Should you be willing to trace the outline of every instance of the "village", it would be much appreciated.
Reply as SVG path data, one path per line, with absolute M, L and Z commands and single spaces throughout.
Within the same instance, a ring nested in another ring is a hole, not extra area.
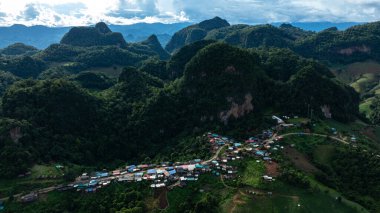
M 99 189 L 108 185 L 115 181 L 120 182 L 135 182 L 148 181 L 151 188 L 157 188 L 168 187 L 169 189 L 177 186 L 181 187 L 185 186 L 188 182 L 197 181 L 200 175 L 206 173 L 210 173 L 216 176 L 223 176 L 224 179 L 232 179 L 236 178 L 238 171 L 236 167 L 228 165 L 228 162 L 241 160 L 246 157 L 253 157 L 268 162 L 272 162 L 271 151 L 285 148 L 275 143 L 283 138 L 275 136 L 276 126 L 268 130 L 264 130 L 261 134 L 251 137 L 244 141 L 240 141 L 214 133 L 208 133 L 204 135 L 207 139 L 211 146 L 212 159 L 206 160 L 196 159 L 186 162 L 163 162 L 160 164 L 149 164 L 131 165 L 112 171 L 100 171 L 89 173 L 83 173 L 81 176 L 77 177 L 75 182 L 67 185 L 62 186 L 57 188 L 58 191 L 63 191 L 75 189 L 76 191 L 95 192 Z M 273 177 L 264 174 L 263 179 L 269 181 L 274 181 Z M 284 121 L 273 115 L 279 125 L 284 125 Z
M 205 135 L 211 145 L 212 158 L 206 161 L 200 159 L 196 159 L 186 162 L 164 162 L 160 164 L 151 164 L 129 165 L 124 168 L 111 171 L 101 171 L 90 173 L 84 173 L 76 179 L 74 183 L 57 188 L 58 191 L 64 191 L 74 189 L 78 191 L 91 192 L 95 192 L 99 189 L 108 185 L 115 181 L 120 182 L 134 182 L 149 181 L 151 188 L 160 188 L 165 187 L 172 188 L 178 186 L 185 186 L 188 182 L 197 181 L 199 176 L 205 173 L 211 173 L 216 176 L 223 176 L 224 179 L 234 179 L 238 172 L 236 167 L 228 165 L 228 162 L 240 160 L 246 156 L 254 156 L 265 161 L 271 161 L 269 149 L 279 138 L 274 137 L 272 130 L 267 130 L 257 137 L 251 137 L 247 140 L 243 142 L 239 142 L 235 140 L 218 134 L 212 133 Z M 263 176 L 264 179 L 270 181 L 274 180 L 271 176 Z M 273 148 L 277 149 L 282 148 L 276 144 Z
M 267 165 L 276 164 L 272 158 L 271 153 L 285 148 L 279 144 L 285 135 L 300 135 L 311 134 L 302 132 L 277 135 L 278 131 L 294 127 L 297 125 L 285 122 L 289 117 L 283 115 L 283 119 L 273 115 L 272 118 L 277 124 L 269 129 L 261 131 L 263 132 L 244 140 L 239 141 L 229 137 L 210 132 L 203 135 L 208 144 L 210 142 L 210 151 L 213 155 L 209 160 L 195 159 L 185 162 L 163 162 L 159 164 L 148 164 L 130 165 L 111 171 L 99 171 L 88 173 L 84 173 L 75 179 L 73 183 L 51 187 L 33 192 L 20 197 L 20 201 L 25 203 L 37 200 L 40 194 L 46 193 L 53 190 L 62 191 L 74 190 L 78 192 L 92 193 L 115 182 L 124 182 L 128 183 L 137 182 L 148 182 L 151 188 L 163 188 L 172 189 L 175 187 L 184 187 L 190 182 L 198 181 L 199 176 L 203 174 L 208 173 L 226 180 L 235 180 L 238 175 L 238 168 L 230 163 L 236 161 L 246 158 L 254 158 L 258 162 L 264 161 Z M 269 173 L 262 176 L 264 181 L 275 181 L 275 177 L 272 177 Z M 336 133 L 336 129 L 332 129 Z

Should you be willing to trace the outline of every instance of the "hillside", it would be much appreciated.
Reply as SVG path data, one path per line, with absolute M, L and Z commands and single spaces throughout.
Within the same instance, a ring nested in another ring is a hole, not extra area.
M 167 51 L 172 53 L 184 46 L 203 39 L 205 38 L 208 32 L 214 29 L 222 28 L 230 25 L 227 21 L 222 19 L 218 17 L 215 17 L 215 18 L 208 20 L 203 21 L 199 23 L 185 28 L 175 33 L 165 48 Z
M 167 45 L 167 50 L 172 51 L 181 47 L 185 44 L 189 44 L 202 39 L 207 39 L 223 41 L 230 44 L 246 48 L 259 47 L 273 47 L 288 48 L 305 57 L 318 59 L 330 63 L 341 63 L 346 64 L 370 59 L 378 61 L 380 60 L 377 46 L 379 38 L 378 35 L 380 28 L 379 22 L 375 22 L 351 27 L 341 31 L 334 27 L 317 32 L 306 31 L 300 28 L 294 27 L 289 24 L 283 24 L 277 27 L 270 25 L 258 25 L 254 26 L 246 25 L 234 25 L 230 26 L 226 24 L 209 31 L 200 31 L 198 25 L 194 25 L 177 32 L 177 36 L 173 36 L 173 41 Z M 192 29 L 199 31 L 197 38 L 191 40 Z M 189 36 L 189 40 L 185 41 Z
M 63 44 L 75 46 L 81 46 L 85 47 L 94 46 L 103 46 L 112 45 L 122 47 L 126 47 L 126 42 L 121 34 L 112 32 L 105 23 L 101 22 L 92 27 L 76 27 L 72 28 L 69 32 L 65 34 L 60 43 Z
M 1 50 L 0 53 L 6 55 L 12 56 L 19 55 L 31 55 L 35 54 L 38 50 L 38 49 L 32 46 L 26 45 L 22 43 L 17 43 L 10 45 Z
M 151 35 L 145 40 L 139 43 L 140 44 L 143 46 L 147 46 L 153 51 L 158 54 L 160 59 L 164 60 L 168 60 L 170 57 L 169 53 L 164 50 L 159 41 L 156 35 Z
M 58 43 L 32 54 L 34 48 L 19 44 L 9 47 L 20 55 L 0 56 L 0 199 L 4 199 L 5 212 L 187 212 L 250 212 L 253 208 L 265 211 L 292 212 L 375 212 L 379 210 L 380 175 L 378 157 L 380 146 L 378 142 L 380 130 L 359 114 L 360 103 L 370 97 L 368 117 L 375 123 L 379 122 L 380 99 L 376 98 L 378 77 L 377 40 L 378 22 L 342 30 L 330 29 L 319 32 L 306 31 L 288 24 L 277 27 L 270 25 L 230 25 L 226 20 L 216 17 L 182 29 L 175 34 L 164 50 L 155 33 L 142 41 L 128 44 L 121 33 L 113 32 L 104 22 L 91 27 L 73 27 Z M 365 53 L 361 49 L 341 50 L 354 44 L 367 46 Z M 19 204 L 28 196 L 36 202 Z

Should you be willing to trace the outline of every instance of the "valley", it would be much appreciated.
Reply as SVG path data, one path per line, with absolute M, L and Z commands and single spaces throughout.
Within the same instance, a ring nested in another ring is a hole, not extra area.
M 323 207 L 319 205 L 317 212 L 323 212 L 326 207 L 338 212 L 367 212 L 363 207 L 345 198 L 338 192 L 320 183 L 316 175 L 323 172 L 312 164 L 305 149 L 311 142 L 319 144 L 313 155 L 317 162 L 328 164 L 331 160 L 334 147 L 353 147 L 364 146 L 365 137 L 354 142 L 349 133 L 337 126 L 326 130 L 331 132 L 321 131 L 320 128 L 313 128 L 315 132 L 311 133 L 307 130 L 301 132 L 297 127 L 300 123 L 286 123 L 281 123 L 271 128 L 276 131 L 266 130 L 261 134 L 242 141 L 211 133 L 205 133 L 203 142 L 212 144 L 209 149 L 212 154 L 208 160 L 195 159 L 187 162 L 163 162 L 159 164 L 149 164 L 131 165 L 111 171 L 87 172 L 76 178 L 75 182 L 57 185 L 11 196 L 13 200 L 11 208 L 19 209 L 17 202 L 34 202 L 37 207 L 46 202 L 43 197 L 52 193 L 72 193 L 86 194 L 101 193 L 102 188 L 113 187 L 120 184 L 127 185 L 141 184 L 149 194 L 155 198 L 157 193 L 167 193 L 168 198 L 161 198 L 161 194 L 157 199 L 168 199 L 164 201 L 160 201 L 168 204 L 155 204 L 165 212 L 170 212 L 171 194 L 197 185 L 201 188 L 198 193 L 203 194 L 205 190 L 213 192 L 216 188 L 209 188 L 208 181 L 215 181 L 224 186 L 218 190 L 229 191 L 230 195 L 224 195 L 223 205 L 226 212 L 238 212 L 246 208 L 258 208 L 263 212 L 269 212 L 277 208 L 290 212 L 312 211 L 318 204 L 309 202 L 314 199 L 323 200 Z M 281 178 L 277 179 L 287 162 L 291 163 L 296 168 L 305 173 L 304 179 L 306 186 L 302 186 L 298 179 L 296 187 Z M 310 188 L 313 192 L 300 198 L 303 193 L 303 187 Z M 316 125 L 327 125 L 323 122 L 317 122 Z M 33 197 L 33 199 L 26 201 L 26 197 Z M 285 122 L 301 120 L 297 118 Z M 334 206 L 327 207 L 326 202 Z M 289 126 L 284 130 L 282 126 Z M 264 207 L 269 204 L 273 207 Z M 324 191 L 325 195 L 319 191 Z
M 16 43 L 1 50 L 0 69 L 0 212 L 47 212 L 110 212 L 114 213 L 175 212 L 380 212 L 380 126 L 380 98 L 379 94 L 380 66 L 379 42 L 380 22 L 365 23 L 342 30 L 331 28 L 317 32 L 304 30 L 288 24 L 274 25 L 232 24 L 218 16 L 192 25 L 188 23 L 172 29 L 173 37 L 163 46 L 158 31 L 141 41 L 132 42 L 125 38 L 124 30 L 102 22 L 89 26 L 68 28 L 59 41 L 41 50 L 27 44 Z

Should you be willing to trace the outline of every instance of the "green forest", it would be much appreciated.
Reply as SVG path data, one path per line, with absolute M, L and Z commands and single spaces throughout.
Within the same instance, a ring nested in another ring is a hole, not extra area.
M 380 124 L 380 96 L 373 97 L 367 118 L 358 110 L 363 97 L 353 88 L 336 77 L 330 65 L 353 63 L 371 59 L 380 62 L 379 47 L 380 23 L 372 23 L 350 28 L 345 31 L 330 29 L 317 33 L 302 30 L 287 24 L 276 27 L 269 25 L 232 25 L 218 17 L 186 28 L 176 33 L 164 50 L 154 34 L 140 43 L 127 43 L 120 33 L 112 32 L 103 22 L 91 27 L 74 27 L 64 36 L 59 44 L 53 44 L 43 51 L 23 44 L 15 44 L 1 51 L 0 62 L 0 179 L 11 179 L 28 172 L 35 164 L 64 163 L 96 168 L 115 168 L 126 163 L 174 161 L 208 157 L 208 148 L 199 136 L 210 131 L 230 134 L 240 139 L 248 136 L 272 125 L 267 113 L 275 113 L 292 116 L 309 117 L 311 111 L 314 120 L 333 120 L 346 124 L 362 119 L 371 124 Z M 319 181 L 336 189 L 371 210 L 378 210 L 379 174 L 379 159 L 361 151 L 338 149 L 326 173 L 329 177 L 321 176 Z M 56 202 L 56 206 L 38 206 L 40 212 L 85 211 L 100 212 L 146 212 L 148 208 L 144 199 L 148 194 L 137 186 L 110 187 L 93 197 L 82 197 L 76 194 L 65 194 L 64 202 L 57 202 L 53 195 L 48 202 Z M 222 200 L 213 193 L 202 196 L 195 203 L 189 200 L 182 203 L 180 210 L 192 209 L 188 212 L 201 212 L 206 209 L 210 210 Z M 295 187 L 308 188 L 308 183 L 302 175 L 290 169 L 283 177 L 282 181 Z M 361 174 L 357 165 L 361 161 L 366 174 Z

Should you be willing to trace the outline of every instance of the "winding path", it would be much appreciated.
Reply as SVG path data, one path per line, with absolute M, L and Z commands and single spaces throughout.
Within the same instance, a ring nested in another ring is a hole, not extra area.
M 277 137 L 286 137 L 296 135 L 303 136 L 301 135 L 314 136 L 326 138 L 329 138 L 342 143 L 346 144 L 350 144 L 350 143 L 344 140 L 334 136 L 324 135 L 325 134 L 311 133 L 285 133 L 287 134 L 277 135 L 276 134 L 270 139 L 266 141 L 272 140 Z
M 207 164 L 214 160 L 218 158 L 219 155 L 223 148 L 227 146 L 228 145 L 224 145 L 220 147 L 217 151 L 209 160 L 205 161 L 202 162 L 202 166 L 203 165 Z

